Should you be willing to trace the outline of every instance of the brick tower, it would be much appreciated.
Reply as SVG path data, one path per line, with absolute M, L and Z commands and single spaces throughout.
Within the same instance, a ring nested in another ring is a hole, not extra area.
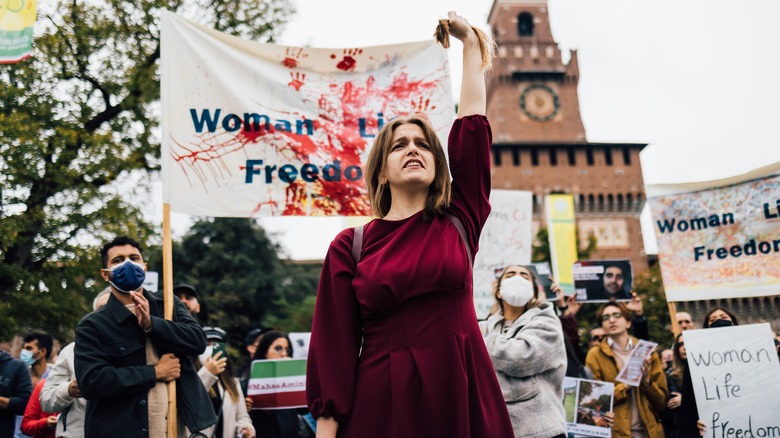
M 574 195 L 578 228 L 583 241 L 592 233 L 598 238 L 598 244 L 594 259 L 619 258 L 630 259 L 636 272 L 646 271 L 647 266 L 639 218 L 645 199 L 639 152 L 647 145 L 632 143 L 591 143 L 587 141 L 579 109 L 578 90 L 579 72 L 576 51 L 570 51 L 569 62 L 565 63 L 550 30 L 547 0 L 494 0 L 488 19 L 499 50 L 496 63 L 487 80 L 487 112 L 494 132 L 492 186 L 497 189 L 531 190 L 534 201 L 534 233 L 544 223 L 543 212 L 544 196 L 551 193 L 566 193 Z

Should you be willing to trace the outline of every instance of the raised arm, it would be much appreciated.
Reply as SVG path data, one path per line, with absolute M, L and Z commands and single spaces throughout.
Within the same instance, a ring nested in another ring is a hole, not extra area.
M 463 69 L 461 91 L 457 116 L 461 117 L 475 114 L 486 115 L 486 86 L 484 72 L 490 66 L 493 49 L 493 42 L 484 33 L 479 34 L 465 19 L 451 10 L 448 14 L 449 24 L 449 34 L 463 42 Z

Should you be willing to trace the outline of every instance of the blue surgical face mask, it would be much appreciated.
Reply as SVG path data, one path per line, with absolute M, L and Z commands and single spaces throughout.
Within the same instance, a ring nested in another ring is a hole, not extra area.
M 109 282 L 112 286 L 121 292 L 126 293 L 138 290 L 143 284 L 146 273 L 143 264 L 134 262 L 129 259 L 127 259 L 120 264 L 115 266 L 110 269 Z
M 28 350 L 21 350 L 20 355 L 20 360 L 21 360 L 29 367 L 31 367 L 35 364 L 36 360 L 34 359 L 34 355 L 35 355 L 32 351 Z

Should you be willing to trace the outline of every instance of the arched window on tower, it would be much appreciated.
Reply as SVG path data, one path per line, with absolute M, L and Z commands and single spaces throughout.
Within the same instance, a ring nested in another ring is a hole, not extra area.
M 533 18 L 531 14 L 527 12 L 523 12 L 518 15 L 517 23 L 518 27 L 518 32 L 520 36 L 532 36 L 534 31 L 534 27 Z

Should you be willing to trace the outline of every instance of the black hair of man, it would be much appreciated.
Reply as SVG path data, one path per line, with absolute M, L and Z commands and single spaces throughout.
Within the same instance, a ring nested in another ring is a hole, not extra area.
M 111 248 L 119 246 L 131 245 L 137 249 L 141 254 L 143 251 L 139 243 L 131 238 L 126 236 L 117 236 L 111 241 L 103 245 L 101 249 L 101 254 L 102 264 L 103 268 L 108 268 L 108 252 Z
M 38 330 L 34 330 L 29 333 L 23 338 L 23 342 L 26 343 L 36 341 L 39 349 L 46 349 L 46 359 L 49 359 L 52 353 L 53 343 L 52 336 L 47 333 L 43 331 Z

